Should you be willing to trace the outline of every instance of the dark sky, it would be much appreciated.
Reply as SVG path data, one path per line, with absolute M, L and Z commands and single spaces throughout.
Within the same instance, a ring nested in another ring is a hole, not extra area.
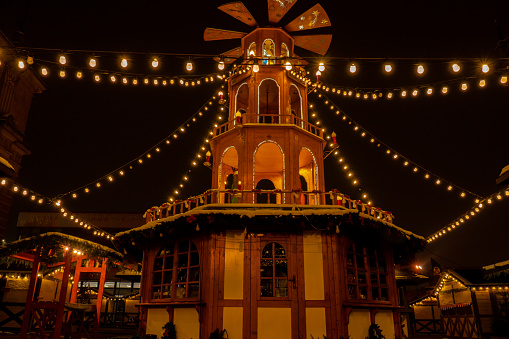
M 105 80 L 98 85 L 89 77 L 78 81 L 72 75 L 60 80 L 53 67 L 51 76 L 44 79 L 48 91 L 34 97 L 26 133 L 33 154 L 23 160 L 19 183 L 51 198 L 90 183 L 139 156 L 170 134 L 197 111 L 218 89 L 218 82 L 191 88 L 111 84 Z M 463 76 L 479 76 L 477 60 L 493 60 L 503 56 L 496 46 L 501 37 L 509 36 L 508 5 L 501 1 L 486 1 L 474 4 L 452 1 L 427 1 L 426 5 L 413 1 L 391 1 L 371 3 L 348 1 L 321 1 L 333 26 L 315 33 L 333 33 L 332 44 L 325 58 L 326 68 L 321 81 L 338 87 L 411 88 L 421 84 L 433 84 Z M 162 58 L 162 65 L 156 74 L 185 76 L 184 65 L 188 54 L 219 54 L 238 45 L 238 41 L 203 42 L 203 29 L 212 27 L 249 32 L 250 28 L 216 9 L 221 1 L 179 2 L 171 1 L 4 1 L 0 5 L 0 28 L 10 38 L 30 47 L 143 53 L 130 55 L 136 72 L 154 74 L 147 66 L 150 54 L 173 53 L 184 54 L 182 58 Z M 501 189 L 494 181 L 502 169 L 508 163 L 509 90 L 493 75 L 487 75 L 487 87 L 480 89 L 472 79 L 469 91 L 461 92 L 456 84 L 450 84 L 450 94 L 403 98 L 364 100 L 328 94 L 336 105 L 377 138 L 412 161 L 454 184 L 485 197 Z M 343 154 L 376 205 L 393 213 L 399 226 L 425 236 L 445 226 L 473 206 L 473 198 L 459 199 L 457 190 L 450 192 L 425 180 L 423 170 L 416 174 L 352 132 L 352 128 L 339 119 L 313 94 L 308 100 L 316 105 L 320 119 L 328 129 L 336 131 Z M 197 152 L 217 111 L 213 109 L 156 156 L 118 179 L 74 200 L 68 198 L 63 201 L 70 210 L 78 212 L 143 212 L 149 207 L 162 204 L 179 183 Z M 421 260 L 431 255 L 446 266 L 468 266 L 485 265 L 509 259 L 507 247 L 509 206 L 507 198 L 484 209 L 482 213 L 441 239 L 429 245 Z M 334 158 L 325 160 L 326 189 L 337 188 L 353 197 L 357 195 Z M 182 192 L 183 197 L 201 193 L 210 187 L 211 171 L 199 165 L 190 174 L 190 183 Z M 243 1 L 262 27 L 267 24 L 267 3 L 261 1 Z M 317 2 L 299 0 L 281 22 L 285 25 Z M 198 58 L 193 76 L 216 72 L 209 58 Z M 358 58 L 387 58 L 395 64 L 394 75 L 382 75 L 381 61 L 367 61 Z M 447 61 L 469 57 L 459 77 L 450 73 Z M 14 210 L 38 211 L 37 207 L 19 198 Z M 57 52 L 43 53 L 33 50 L 36 59 L 56 61 Z M 347 60 L 358 61 L 360 71 L 354 76 L 347 73 Z M 417 77 L 413 68 L 420 59 L 428 66 L 425 75 Z M 69 64 L 83 65 L 86 57 L 69 54 Z M 122 70 L 103 56 L 100 62 L 116 73 Z M 316 57 L 306 51 L 296 50 L 299 55 Z M 308 69 L 313 75 L 316 70 L 313 59 Z M 21 29 L 24 33 L 22 40 L 13 33 Z M 444 58 L 442 63 L 429 58 Z

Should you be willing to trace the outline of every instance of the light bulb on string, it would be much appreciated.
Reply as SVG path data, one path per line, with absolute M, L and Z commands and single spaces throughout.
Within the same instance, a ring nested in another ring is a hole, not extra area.
M 417 68 L 417 73 L 421 75 L 424 73 L 424 66 L 422 65 L 418 65 Z
M 95 58 L 90 58 L 89 62 L 89 66 L 93 68 L 95 68 L 97 66 L 97 62 Z
M 223 59 L 219 59 L 221 60 L 218 63 L 218 69 L 222 71 L 223 69 L 224 71 L 225 65 L 224 61 Z
M 459 72 L 461 68 L 459 64 L 457 63 L 453 63 L 451 67 L 452 67 L 453 72 L 457 73 L 458 72 Z
M 484 73 L 488 73 L 490 69 L 489 65 L 485 63 L 485 65 L 484 63 L 481 67 L 482 72 Z
M 157 58 L 153 58 L 152 62 L 151 63 L 151 64 L 153 68 L 157 68 L 159 66 L 159 62 Z
M 186 70 L 189 71 L 189 72 L 193 70 L 193 64 L 190 59 L 186 64 Z
M 64 55 L 60 55 L 59 58 L 59 62 L 61 65 L 65 65 L 67 62 L 66 56 Z
M 23 69 L 25 68 L 25 62 L 22 60 L 18 60 L 18 68 Z
M 43 76 L 47 76 L 48 74 L 48 69 L 46 67 L 42 67 L 41 69 L 41 73 Z
M 384 70 L 387 74 L 388 73 L 392 72 L 393 68 L 393 66 L 391 64 L 387 63 L 385 64 L 384 65 Z
M 322 72 L 325 70 L 325 67 L 323 62 L 320 62 L 318 68 L 319 71 Z
M 120 63 L 121 67 L 126 68 L 128 66 L 128 62 L 126 58 L 122 58 Z

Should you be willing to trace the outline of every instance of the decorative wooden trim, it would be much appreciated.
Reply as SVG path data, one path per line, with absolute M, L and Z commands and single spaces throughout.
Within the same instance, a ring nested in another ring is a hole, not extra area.
M 370 309 L 370 318 L 371 324 L 375 324 L 376 323 L 375 319 L 376 315 L 378 312 L 378 308 L 374 308 Z

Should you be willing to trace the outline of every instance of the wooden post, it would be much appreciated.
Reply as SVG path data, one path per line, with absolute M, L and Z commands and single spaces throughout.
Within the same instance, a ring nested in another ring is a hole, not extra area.
M 65 252 L 64 263 L 65 261 L 64 269 L 62 277 L 62 282 L 60 294 L 57 308 L 55 326 L 53 336 L 54 339 L 60 338 L 61 331 L 62 327 L 63 319 L 66 297 L 68 285 L 69 275 L 71 267 L 72 254 L 70 249 Z
M 75 273 L 70 299 L 70 303 L 75 303 L 77 298 L 77 292 L 80 279 L 80 275 L 83 258 L 84 257 L 79 257 L 81 258 L 77 259 Z
M 33 265 L 31 273 L 31 277 L 27 294 L 26 301 L 26 306 L 24 312 L 20 336 L 20 339 L 24 339 L 27 337 L 27 333 L 30 326 L 31 314 L 33 307 L 36 283 L 37 282 L 40 263 L 41 255 L 41 249 L 40 247 L 36 249 L 36 251 L 33 262 Z
M 96 318 L 94 322 L 94 338 L 98 338 L 98 332 L 101 310 L 103 293 L 106 275 L 106 264 L 107 260 L 108 259 L 104 258 L 102 260 L 102 264 L 100 274 L 100 279 L 99 286 L 96 303 Z

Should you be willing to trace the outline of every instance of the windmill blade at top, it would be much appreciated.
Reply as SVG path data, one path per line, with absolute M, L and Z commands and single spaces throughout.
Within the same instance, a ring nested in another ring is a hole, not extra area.
M 271 24 L 275 24 L 279 22 L 290 9 L 297 1 L 298 0 L 268 0 L 268 9 L 269 21 Z
M 316 53 L 321 55 L 325 55 L 331 43 L 332 38 L 332 34 L 327 34 L 323 35 L 314 35 L 298 36 L 294 36 L 294 45 L 302 48 Z
M 219 6 L 218 9 L 232 16 L 238 20 L 248 25 L 253 27 L 257 26 L 257 23 L 253 17 L 245 6 L 242 2 L 234 2 Z
M 297 31 L 319 28 L 331 26 L 329 18 L 323 8 L 320 4 L 317 4 L 310 9 L 302 14 L 284 27 L 288 32 L 292 32 Z
M 206 28 L 204 32 L 204 40 L 207 41 L 221 40 L 232 39 L 239 39 L 248 34 L 243 32 L 225 30 L 213 28 Z

